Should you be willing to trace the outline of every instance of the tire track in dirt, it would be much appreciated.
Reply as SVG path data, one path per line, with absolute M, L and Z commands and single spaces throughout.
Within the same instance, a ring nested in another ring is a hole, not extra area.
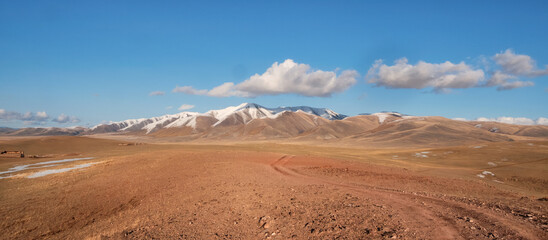
M 271 163 L 270 164 L 270 165 L 275 171 L 280 173 L 283 175 L 288 176 L 292 175 L 290 171 L 283 167 L 289 160 L 291 158 L 295 156 L 291 155 L 284 155 L 275 161 Z
M 285 176 L 293 178 L 298 181 L 303 181 L 312 184 L 323 184 L 360 193 L 388 205 L 406 221 L 407 226 L 424 234 L 427 238 L 436 239 L 466 239 L 477 238 L 478 234 L 468 229 L 484 229 L 488 233 L 483 237 L 495 239 L 501 236 L 517 239 L 544 239 L 548 234 L 535 228 L 527 223 L 521 222 L 517 219 L 511 217 L 505 217 L 488 209 L 483 209 L 478 207 L 455 201 L 410 193 L 395 189 L 381 188 L 369 185 L 350 183 L 343 183 L 301 173 L 285 165 L 295 156 L 291 155 L 285 155 L 269 164 L 273 170 Z

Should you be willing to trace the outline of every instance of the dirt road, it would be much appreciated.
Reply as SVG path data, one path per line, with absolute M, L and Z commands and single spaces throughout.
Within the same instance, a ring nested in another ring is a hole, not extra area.
M 323 175 L 316 172 L 307 174 L 290 167 L 289 162 L 297 157 L 285 155 L 269 164 L 273 169 L 281 174 L 292 178 L 296 181 L 303 181 L 309 184 L 320 184 L 343 190 L 354 195 L 373 199 L 377 206 L 388 209 L 388 215 L 397 216 L 400 225 L 398 229 L 404 229 L 404 231 L 384 232 L 381 236 L 412 238 L 451 239 L 470 239 L 484 238 L 499 239 L 503 238 L 514 239 L 542 239 L 546 237 L 546 225 L 541 229 L 530 222 L 524 221 L 523 214 L 513 214 L 515 210 L 505 211 L 499 208 L 480 207 L 486 203 L 474 204 L 466 201 L 466 198 L 453 198 L 443 195 L 423 194 L 397 189 L 377 187 L 375 182 L 348 181 L 333 177 L 326 173 L 334 173 L 338 171 L 348 172 L 344 165 L 323 167 Z M 546 215 L 536 215 L 533 219 L 540 219 L 545 225 Z M 354 167 L 353 174 L 360 172 Z M 305 162 L 310 166 L 311 160 Z M 369 174 L 365 170 L 362 174 Z M 337 164 L 335 161 L 330 164 Z

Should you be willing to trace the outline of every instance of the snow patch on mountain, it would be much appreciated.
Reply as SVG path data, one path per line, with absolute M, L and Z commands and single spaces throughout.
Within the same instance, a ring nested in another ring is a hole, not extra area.
M 174 121 L 166 125 L 166 128 L 177 127 L 187 126 L 191 127 L 195 129 L 196 127 L 196 122 L 197 116 L 201 115 L 199 113 L 191 112 L 182 112 L 184 113 L 180 113 L 180 117 Z
M 97 129 L 102 126 L 108 126 L 119 131 L 145 130 L 147 134 L 154 130 L 162 127 L 171 125 L 175 127 L 176 126 L 188 126 L 195 127 L 195 122 L 187 125 L 188 119 L 194 118 L 200 113 L 190 112 L 184 112 L 176 114 L 170 115 L 166 115 L 158 117 L 149 118 L 133 119 L 117 122 L 110 122 L 106 124 L 100 124 L 93 127 L 89 130 L 93 131 Z M 184 124 L 180 124 L 180 122 L 184 122 Z
M 252 103 L 243 103 L 237 106 L 233 106 L 218 110 L 211 110 L 205 113 L 189 112 L 183 112 L 176 114 L 150 118 L 133 119 L 117 122 L 110 122 L 106 124 L 102 124 L 92 127 L 91 131 L 97 130 L 100 127 L 107 127 L 112 131 L 134 131 L 145 130 L 147 134 L 154 131 L 162 128 L 185 127 L 191 127 L 196 129 L 197 117 L 211 117 L 217 120 L 212 126 L 213 128 L 229 118 L 239 116 L 245 124 L 255 119 L 276 118 L 285 112 L 301 112 L 325 118 L 329 120 L 338 120 L 346 118 L 346 116 L 325 108 L 315 108 L 306 106 L 288 107 L 268 108 Z
M 251 103 L 243 103 L 238 106 L 230 107 L 220 110 L 212 110 L 205 113 L 204 115 L 208 116 L 212 116 L 218 120 L 213 126 L 217 126 L 218 125 L 231 116 L 236 115 L 240 116 L 243 119 L 244 123 L 247 123 L 254 119 L 272 118 L 276 118 L 278 116 L 277 113 L 270 110 L 257 104 Z
M 305 113 L 322 117 L 329 120 L 341 120 L 347 117 L 346 115 L 339 114 L 329 109 L 325 108 L 316 108 L 305 106 L 298 106 L 296 107 L 282 107 L 271 109 L 269 110 L 276 112 L 281 112 L 288 111 L 295 112 L 300 110 L 301 111 Z
M 408 119 L 412 118 L 416 118 L 415 116 L 411 116 L 403 114 L 396 112 L 378 112 L 380 113 L 366 114 L 367 115 L 373 115 L 378 117 L 379 123 L 379 124 L 383 124 L 388 117 L 395 117 L 399 118 L 398 120 Z
M 225 120 L 229 117 L 235 114 L 239 115 L 244 121 L 244 123 L 247 123 L 254 119 L 258 119 L 269 118 L 273 119 L 278 117 L 281 114 L 285 112 L 301 112 L 312 115 L 319 116 L 325 118 L 329 120 L 340 120 L 346 118 L 346 115 L 339 114 L 329 109 L 323 108 L 315 108 L 306 106 L 288 107 L 268 108 L 252 103 L 245 103 L 234 107 L 230 107 L 220 110 L 213 110 L 204 114 L 209 115 L 214 117 L 219 120 L 213 125 L 215 126 L 219 124 Z

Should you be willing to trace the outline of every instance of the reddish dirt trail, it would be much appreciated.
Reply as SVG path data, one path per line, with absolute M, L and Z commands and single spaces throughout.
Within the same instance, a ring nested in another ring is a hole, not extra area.
M 376 200 L 383 206 L 387 206 L 404 221 L 405 229 L 416 230 L 414 237 L 433 239 L 470 239 L 474 238 L 505 239 L 546 239 L 547 233 L 535 226 L 514 216 L 457 201 L 430 196 L 425 196 L 415 193 L 411 193 L 396 189 L 381 188 L 358 182 L 337 181 L 320 175 L 305 174 L 287 164 L 296 156 L 290 155 L 285 155 L 269 164 L 275 171 L 296 181 L 304 181 L 310 184 L 321 184 L 344 189 L 350 192 L 367 196 Z

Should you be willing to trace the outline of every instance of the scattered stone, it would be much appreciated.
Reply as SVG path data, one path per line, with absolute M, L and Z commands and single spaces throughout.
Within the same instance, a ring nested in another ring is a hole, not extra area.
M 133 233 L 135 231 L 133 230 L 125 230 L 124 233 L 125 236 L 127 236 Z
M 258 222 L 259 228 L 262 228 L 267 229 L 271 226 L 270 219 L 271 219 L 270 216 L 262 216 L 264 217 L 260 217 Z

